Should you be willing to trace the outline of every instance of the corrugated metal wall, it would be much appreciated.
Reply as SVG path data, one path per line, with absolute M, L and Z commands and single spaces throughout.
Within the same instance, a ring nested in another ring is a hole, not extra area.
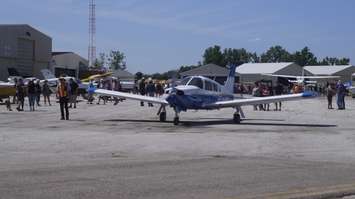
M 18 38 L 17 45 L 18 43 L 17 54 L 17 69 L 19 73 L 23 76 L 30 76 L 33 74 L 33 70 L 35 54 L 34 55 L 35 49 L 35 44 L 33 40 Z

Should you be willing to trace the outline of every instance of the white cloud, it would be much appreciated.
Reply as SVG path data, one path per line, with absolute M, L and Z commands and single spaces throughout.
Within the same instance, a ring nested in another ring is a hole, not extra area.
M 262 40 L 261 38 L 257 37 L 256 38 L 252 38 L 247 41 L 251 42 L 258 42 Z

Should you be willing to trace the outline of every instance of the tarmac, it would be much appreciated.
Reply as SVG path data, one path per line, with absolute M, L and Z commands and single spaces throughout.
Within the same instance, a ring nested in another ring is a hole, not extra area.
M 88 104 L 80 102 L 77 109 L 70 109 L 70 121 L 60 121 L 59 105 L 37 107 L 37 112 L 7 112 L 4 106 L 0 106 L 0 198 L 145 198 L 231 198 L 352 198 L 355 192 L 355 99 L 346 98 L 347 110 L 328 110 L 325 97 L 320 98 L 294 102 L 284 102 L 282 111 L 253 111 L 253 107 L 244 107 L 246 118 L 240 125 L 232 122 L 233 109 L 224 109 L 217 111 L 189 111 L 180 115 L 181 123 L 178 127 L 172 124 L 173 111 L 168 109 L 168 122 L 161 123 L 156 115 L 158 107 L 139 106 L 139 102 L 127 100 L 115 106 L 111 103 L 104 105 Z

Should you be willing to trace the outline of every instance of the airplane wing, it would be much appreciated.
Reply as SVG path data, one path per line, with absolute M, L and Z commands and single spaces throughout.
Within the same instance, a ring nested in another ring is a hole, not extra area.
M 94 93 L 106 96 L 112 96 L 116 97 L 125 98 L 133 100 L 148 102 L 157 104 L 168 105 L 169 103 L 163 98 L 152 97 L 139 95 L 128 93 L 120 92 L 116 91 L 112 91 L 103 89 L 98 89 L 94 91 L 96 92 Z
M 286 75 L 282 75 L 268 74 L 263 74 L 261 75 L 268 76 L 277 77 L 292 78 L 298 78 L 299 76 Z
M 285 75 L 269 74 L 263 74 L 261 75 L 276 77 L 292 78 L 301 79 L 336 79 L 341 77 L 339 76 L 299 76 Z
M 340 76 L 299 76 L 306 79 L 336 79 L 340 78 Z
M 279 102 L 284 101 L 288 101 L 306 99 L 318 96 L 315 93 L 311 92 L 303 92 L 305 93 L 293 94 L 281 95 L 277 96 L 261 97 L 256 97 L 245 99 L 237 99 L 225 101 L 220 101 L 212 104 L 206 105 L 206 107 L 211 108 L 221 108 L 234 107 L 250 105 L 255 105 L 269 103 Z

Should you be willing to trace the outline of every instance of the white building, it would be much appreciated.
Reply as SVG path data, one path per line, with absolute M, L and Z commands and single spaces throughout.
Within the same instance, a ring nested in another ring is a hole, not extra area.
M 303 74 L 306 75 L 312 75 L 309 71 L 305 70 L 304 69 L 304 72 L 302 67 L 294 63 L 290 62 L 286 62 L 282 63 L 247 63 L 240 66 L 236 68 L 236 76 L 239 77 L 239 82 L 244 83 L 253 83 L 257 81 L 264 80 L 272 80 L 274 84 L 278 81 L 278 77 L 272 77 L 264 75 L 263 74 L 286 75 L 288 75 L 299 76 Z
M 340 80 L 344 82 L 348 82 L 351 81 L 351 77 L 354 72 L 355 74 L 355 66 L 347 65 L 326 65 L 324 66 L 305 66 L 304 68 L 308 71 L 312 73 L 313 75 L 322 76 L 340 76 Z

